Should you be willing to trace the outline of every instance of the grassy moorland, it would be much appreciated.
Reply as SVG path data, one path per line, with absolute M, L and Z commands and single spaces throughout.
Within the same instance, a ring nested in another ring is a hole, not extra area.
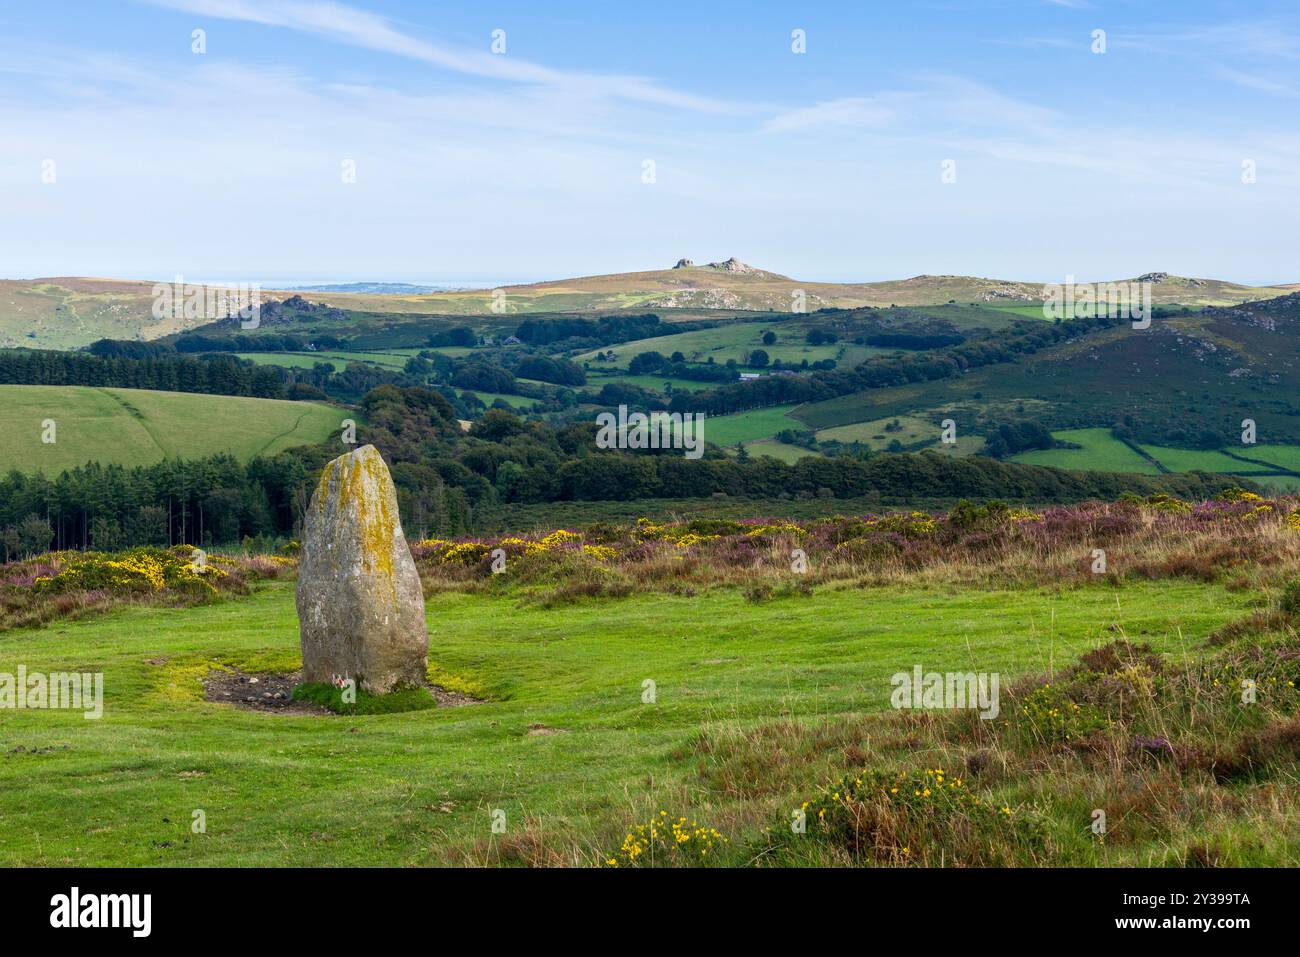
M 102 720 L 56 711 L 9 711 L 0 727 L 0 859 L 4 864 L 670 864 L 1089 865 L 1296 864 L 1300 859 L 1297 618 L 1300 538 L 1292 502 L 1243 499 L 1192 506 L 1167 500 L 1022 512 L 998 507 L 817 521 L 604 525 L 574 533 L 415 545 L 427 591 L 431 681 L 482 701 L 464 706 L 365 716 L 264 713 L 204 700 L 202 678 L 234 669 L 266 676 L 299 666 L 291 581 L 253 581 L 251 595 L 157 605 L 158 592 L 82 619 L 0 631 L 0 671 L 102 669 L 107 691 Z M 892 711 L 890 676 L 918 665 L 933 671 L 998 672 L 1003 680 L 999 717 L 985 722 L 969 711 Z M 0 574 L 6 593 L 33 587 L 30 567 Z M 486 564 L 491 546 L 507 549 L 507 572 L 493 576 Z M 1095 809 L 1107 811 L 1107 833 L 1091 832 Z M 1241 680 L 1256 681 L 1255 702 L 1241 702 Z M 1094 574 L 1094 548 L 1108 552 L 1107 571 Z M 791 569 L 794 548 L 808 556 L 806 573 Z M 196 809 L 207 815 L 204 834 L 190 829 Z M 505 811 L 505 832 L 492 833 L 493 811 Z M 788 825 L 803 810 L 804 834 Z
M 44 472 L 48 476 L 94 461 L 128 466 L 150 464 L 171 457 L 195 458 L 225 452 L 243 460 L 325 440 L 347 414 L 324 404 L 244 397 L 127 389 L 59 386 L 0 385 L 0 424 L 9 438 L 0 451 L 0 471 Z M 55 421 L 54 443 L 43 442 L 44 420 Z

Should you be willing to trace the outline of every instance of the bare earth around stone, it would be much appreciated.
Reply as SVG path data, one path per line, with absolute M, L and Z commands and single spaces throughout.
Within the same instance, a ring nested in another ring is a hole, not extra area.
M 302 680 L 302 672 L 250 674 L 237 669 L 221 670 L 214 668 L 203 681 L 205 700 L 232 705 L 244 710 L 291 715 L 335 716 L 335 712 L 311 702 L 291 700 L 292 691 Z M 434 685 L 426 683 L 422 684 L 440 707 L 456 707 L 479 703 L 479 699 Z

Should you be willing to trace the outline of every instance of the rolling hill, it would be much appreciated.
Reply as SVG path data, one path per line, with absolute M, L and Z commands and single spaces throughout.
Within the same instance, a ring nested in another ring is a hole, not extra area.
M 733 258 L 723 263 L 596 276 L 503 287 L 507 308 L 513 312 L 548 312 L 618 310 L 732 310 L 790 312 L 797 293 L 803 293 L 804 309 L 932 305 L 952 302 L 1037 307 L 1042 301 L 1043 283 L 947 275 L 921 275 L 907 279 L 859 283 L 832 283 L 803 281 L 743 264 Z M 1196 306 L 1232 304 L 1287 293 L 1286 287 L 1249 287 L 1219 280 L 1192 279 L 1155 273 L 1160 279 L 1153 283 L 1154 302 Z M 488 311 L 491 291 L 458 291 L 402 298 L 402 306 L 393 310 L 472 314 Z M 355 306 L 344 297 L 336 297 L 331 303 L 348 309 Z
M 1043 283 L 945 275 L 921 275 L 907 279 L 859 283 L 806 282 L 732 260 L 718 263 L 567 279 L 504 287 L 495 313 L 492 290 L 386 295 L 332 290 L 328 292 L 263 290 L 263 301 L 299 295 L 309 302 L 324 303 L 347 312 L 385 315 L 476 316 L 501 322 L 519 314 L 618 311 L 659 312 L 682 318 L 753 312 L 787 313 L 804 309 L 934 305 L 956 302 L 1036 315 L 1042 299 Z M 100 338 L 153 339 L 207 324 L 208 318 L 153 318 L 152 281 L 76 278 L 0 281 L 0 347 L 75 349 Z M 1221 280 L 1187 278 L 1152 272 L 1155 303 L 1195 306 L 1229 305 L 1283 295 L 1295 286 L 1249 287 Z
M 129 466 L 149 464 L 171 457 L 197 458 L 227 451 L 241 460 L 323 440 L 339 427 L 344 411 L 322 404 L 244 397 L 92 387 L 0 385 L 0 425 L 8 438 L 0 452 L 0 474 L 13 470 L 50 475 L 91 462 Z M 42 442 L 43 422 L 54 420 L 54 443 Z

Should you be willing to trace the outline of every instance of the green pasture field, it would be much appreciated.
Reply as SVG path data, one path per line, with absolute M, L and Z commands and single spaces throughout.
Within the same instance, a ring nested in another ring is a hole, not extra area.
M 260 365 L 274 365 L 286 368 L 311 368 L 318 363 L 331 363 L 341 373 L 348 363 L 365 363 L 378 365 L 387 369 L 398 371 L 403 369 L 409 356 L 403 354 L 383 352 L 356 352 L 319 351 L 315 352 L 260 352 L 238 353 L 239 358 L 249 359 Z
M 906 447 L 929 439 L 939 439 L 942 428 L 938 417 L 932 420 L 916 416 L 896 416 L 823 429 L 816 432 L 816 436 L 820 441 L 858 442 L 874 450 L 884 450 L 896 439 Z M 886 427 L 897 420 L 901 428 L 897 431 L 887 431 Z
M 0 385 L 0 424 L 9 438 L 0 448 L 0 471 L 44 472 L 48 477 L 91 461 L 128 466 L 151 464 L 170 457 L 196 458 L 224 452 L 245 460 L 261 454 L 272 454 L 297 445 L 314 444 L 328 437 L 349 413 L 326 404 L 231 396 L 93 387 Z M 55 422 L 54 443 L 42 442 L 44 420 Z
M 730 446 L 740 442 L 750 442 L 771 437 L 783 430 L 801 428 L 800 423 L 789 417 L 789 412 L 798 406 L 792 405 L 781 405 L 721 416 L 706 416 L 703 423 L 704 440 L 722 446 Z
M 1235 447 L 1230 450 L 1235 456 L 1257 462 L 1264 462 L 1289 470 L 1300 471 L 1300 445 L 1264 444 L 1258 444 L 1247 446 Z M 1251 463 L 1242 461 L 1241 466 L 1247 468 L 1251 467 Z
M 1260 471 L 1264 466 L 1254 466 L 1216 450 L 1193 450 L 1145 444 L 1141 447 L 1170 471 L 1185 471 L 1200 470 L 1232 474 L 1244 471 Z
M 850 365 L 865 359 L 868 355 L 886 353 L 891 351 L 842 343 L 820 346 L 809 346 L 804 342 L 802 329 L 797 334 L 778 323 L 756 323 L 747 322 L 729 324 L 707 329 L 633 341 L 587 352 L 576 357 L 576 362 L 590 361 L 597 369 L 600 364 L 595 359 L 596 353 L 613 351 L 616 357 L 611 364 L 625 369 L 633 357 L 646 352 L 658 351 L 666 358 L 679 351 L 691 362 L 706 362 L 711 356 L 715 363 L 723 364 L 730 359 L 742 364 L 746 353 L 758 349 L 766 351 L 771 359 L 781 359 L 783 363 L 799 363 L 806 359 L 810 362 L 826 359 L 841 359 L 842 350 L 852 350 L 852 356 L 841 360 L 842 364 Z M 762 334 L 770 329 L 778 335 L 778 341 L 769 347 L 762 343 Z
M 478 397 L 486 406 L 491 407 L 495 400 L 501 399 L 517 410 L 531 410 L 536 404 L 536 400 L 527 397 L 509 394 L 494 393 L 465 389 L 461 389 L 460 393 L 471 393 Z
M 1012 456 L 1012 461 L 1070 469 L 1088 469 L 1130 473 L 1157 474 L 1158 469 L 1122 442 L 1111 435 L 1109 429 L 1101 428 L 1058 430 L 1053 437 L 1079 445 L 1080 449 L 1057 449 L 1035 450 Z
M 1245 477 L 1275 493 L 1300 493 L 1300 478 L 1289 475 L 1264 475 L 1250 474 Z
M 671 384 L 673 391 L 688 391 L 692 392 L 710 390 L 727 383 L 715 383 L 652 375 L 610 374 L 593 368 L 588 370 L 586 389 L 597 393 L 603 385 L 609 383 L 617 383 L 640 387 L 662 393 L 665 392 L 665 384 Z
M 1218 450 L 1193 450 L 1143 444 L 1142 449 L 1171 472 L 1200 470 L 1241 476 L 1283 492 L 1300 486 L 1300 476 L 1259 474 L 1270 470 L 1270 465 L 1283 469 L 1300 467 L 1300 446 L 1274 444 L 1232 448 L 1233 456 Z M 1035 450 L 1012 456 L 1011 461 L 1064 468 L 1157 474 L 1157 468 L 1103 428 L 1059 430 L 1053 433 L 1056 438 L 1082 446 L 1078 449 Z

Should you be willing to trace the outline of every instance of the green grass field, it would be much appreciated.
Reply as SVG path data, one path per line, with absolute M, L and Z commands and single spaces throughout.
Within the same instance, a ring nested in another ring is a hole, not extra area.
M 509 405 L 518 410 L 531 410 L 536 404 L 536 400 L 516 395 L 486 392 L 471 390 L 458 390 L 462 393 L 469 392 L 478 397 L 489 408 L 498 399 L 504 400 Z
M 764 408 L 741 413 L 719 416 L 705 416 L 703 427 L 705 440 L 721 446 L 730 446 L 740 442 L 749 442 L 769 438 L 782 430 L 800 428 L 800 423 L 790 418 L 788 413 L 797 407 L 791 404 Z
M 93 461 L 131 466 L 153 463 L 168 457 L 200 457 L 224 451 L 244 459 L 326 439 L 348 413 L 324 404 L 241 397 L 108 388 L 0 385 L 0 424 L 9 438 L 0 451 L 0 471 L 44 472 L 48 476 Z M 49 418 L 55 422 L 54 444 L 42 443 L 43 422 Z
M 1142 449 L 1170 472 L 1201 470 L 1241 476 L 1281 492 L 1300 487 L 1300 477 L 1283 475 L 1260 475 L 1271 468 L 1296 469 L 1300 466 L 1300 446 L 1282 445 L 1257 445 L 1231 449 L 1233 456 L 1217 450 L 1193 450 L 1143 444 Z M 1013 456 L 1011 461 L 1073 469 L 1096 469 L 1109 471 L 1154 474 L 1160 470 L 1104 428 L 1058 430 L 1052 434 L 1057 438 L 1081 446 L 1077 449 L 1036 450 Z
M 1152 456 L 1170 471 L 1181 471 L 1202 470 L 1232 474 L 1246 470 L 1258 470 L 1263 467 L 1254 466 L 1216 450 L 1192 450 L 1152 445 L 1142 445 L 1143 450 Z
M 1244 446 L 1230 450 L 1242 458 L 1265 462 L 1287 469 L 1300 471 L 1300 446 L 1294 445 L 1259 444 L 1252 446 Z
M 598 392 L 605 383 L 619 383 L 636 386 L 658 392 L 665 392 L 665 385 L 669 383 L 674 391 L 702 391 L 715 388 L 720 384 L 662 376 L 647 375 L 610 374 L 594 368 L 588 371 L 587 389 Z
M 253 352 L 236 354 L 243 359 L 248 359 L 262 365 L 274 365 L 286 368 L 310 368 L 319 363 L 331 363 L 340 372 L 350 363 L 356 362 L 378 365 L 387 369 L 399 371 L 403 369 L 409 356 L 398 352 L 350 352 L 318 351 L 316 352 Z
M 834 746 L 806 766 L 774 764 L 791 795 L 762 787 L 765 750 L 740 792 L 726 785 L 734 757 L 699 745 L 753 732 L 793 727 L 806 748 L 844 720 L 889 709 L 890 675 L 918 663 L 937 670 L 997 670 L 1009 676 L 1061 668 L 1121 630 L 1189 661 L 1211 630 L 1247 611 L 1250 597 L 1212 585 L 1163 580 L 1126 586 L 1005 591 L 949 586 L 819 588 L 815 594 L 754 604 L 733 590 L 710 591 L 696 598 L 646 593 L 546 610 L 519 604 L 518 595 L 443 593 L 428 599 L 431 679 L 488 699 L 465 707 L 372 716 L 294 716 L 250 712 L 203 700 L 199 681 L 212 665 L 235 665 L 249 672 L 293 670 L 300 662 L 292 582 L 270 583 L 249 598 L 189 609 L 130 608 L 98 618 L 0 634 L 0 671 L 96 670 L 105 673 L 104 717 L 97 722 L 68 711 L 9 711 L 0 725 L 0 865 L 193 865 L 418 865 L 483 860 L 504 846 L 552 849 L 557 859 L 584 865 L 619 843 L 627 825 L 665 808 L 721 828 L 736 854 L 765 827 L 785 819 L 788 800 L 819 787 L 849 759 Z M 1033 780 L 992 785 L 995 801 L 1034 801 Z M 1118 844 L 1098 862 L 1149 864 L 1142 848 Z M 491 834 L 492 811 L 506 812 L 506 835 Z M 195 811 L 206 817 L 206 834 L 190 830 Z M 656 701 L 643 704 L 645 681 L 654 681 Z
M 815 435 L 820 441 L 858 442 L 874 450 L 885 450 L 896 439 L 906 447 L 929 440 L 937 440 L 941 433 L 940 419 L 931 420 L 914 416 L 900 416 L 879 419 L 819 430 Z M 891 432 L 887 427 L 896 421 L 901 428 Z
M 769 439 L 782 430 L 801 427 L 799 423 L 789 417 L 788 413 L 797 406 L 784 405 L 764 408 L 742 413 L 718 416 L 705 416 L 702 426 L 703 441 L 727 448 L 740 443 L 746 443 Z
M 1070 469 L 1094 469 L 1119 472 L 1158 474 L 1158 469 L 1122 442 L 1111 435 L 1109 429 L 1101 428 L 1058 431 L 1053 433 L 1056 438 L 1082 446 L 1077 449 L 1054 449 L 1029 451 L 1012 457 L 1012 461 Z

